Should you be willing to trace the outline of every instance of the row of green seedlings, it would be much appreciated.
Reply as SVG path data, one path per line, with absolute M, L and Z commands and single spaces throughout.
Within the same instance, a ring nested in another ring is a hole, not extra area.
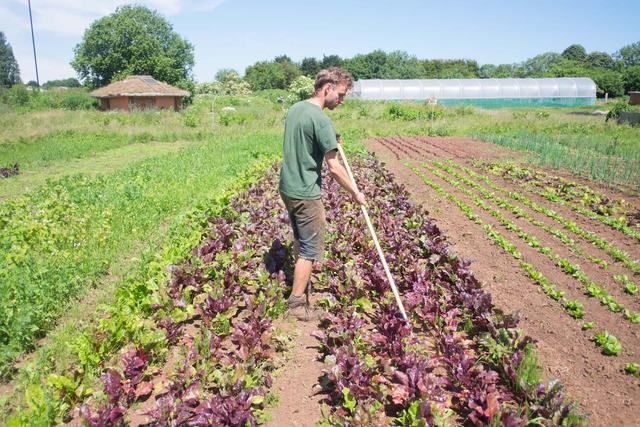
M 594 263 L 599 267 L 604 269 L 608 268 L 608 263 L 603 259 L 587 254 L 577 245 L 575 241 L 562 231 L 556 228 L 550 226 L 544 222 L 536 219 L 530 214 L 519 207 L 499 197 L 479 184 L 457 172 L 453 167 L 451 162 L 444 163 L 435 161 L 431 163 L 446 172 L 447 172 L 465 184 L 477 190 L 487 199 L 492 201 L 502 208 L 509 211 L 519 218 L 522 218 L 533 225 L 540 228 L 549 234 L 557 238 L 563 243 L 567 245 L 572 253 Z
M 440 185 L 431 180 L 417 168 L 409 166 L 422 180 L 426 184 L 443 197 L 454 203 L 463 213 L 468 219 L 479 225 L 492 242 L 496 244 L 506 252 L 512 255 L 518 261 L 520 266 L 534 282 L 540 286 L 545 294 L 552 299 L 561 303 L 569 315 L 577 319 L 582 319 L 586 314 L 582 305 L 579 301 L 565 300 L 562 291 L 557 290 L 554 284 L 542 273 L 535 269 L 533 265 L 522 260 L 522 255 L 517 249 L 506 237 L 496 230 L 489 224 L 482 221 L 478 215 L 474 213 L 471 207 L 452 194 L 443 189 Z M 595 343 L 602 348 L 603 353 L 607 355 L 617 355 L 623 350 L 618 338 L 605 331 L 594 334 L 594 339 Z M 582 326 L 582 330 L 589 330 L 595 327 L 595 322 L 584 322 Z
M 322 282 L 338 300 L 328 298 L 322 301 L 329 308 L 321 323 L 321 330 L 313 333 L 321 343 L 327 367 L 323 381 L 333 409 L 323 425 L 447 425 L 453 415 L 463 423 L 482 425 L 509 421 L 515 424 L 537 421 L 547 423 L 553 418 L 567 426 L 580 421 L 571 413 L 574 405 L 564 403 L 556 386 L 547 387 L 539 383 L 539 374 L 530 340 L 517 330 L 517 320 L 494 311 L 490 298 L 469 268 L 469 263 L 451 253 L 444 237 L 433 221 L 409 200 L 408 193 L 370 157 L 364 164 L 355 163 L 359 186 L 372 202 L 371 211 L 392 272 L 411 318 L 411 325 L 401 318 L 375 250 L 362 228 L 357 205 L 347 202 L 334 182 L 327 183 L 325 198 L 329 228 L 326 272 Z
M 610 217 L 624 215 L 627 220 L 627 225 L 632 225 L 629 216 L 637 216 L 640 212 L 632 205 L 623 199 L 613 199 L 602 193 L 593 189 L 587 185 L 581 184 L 558 176 L 552 175 L 540 170 L 530 169 L 523 168 L 515 164 L 507 163 L 502 166 L 505 172 L 516 177 L 521 180 L 527 181 L 541 188 L 545 188 L 552 189 L 565 200 L 569 202 L 576 202 L 584 206 L 589 208 L 596 213 Z M 636 219 L 640 220 L 640 216 Z
M 517 234 L 528 245 L 547 257 L 563 270 L 564 273 L 577 279 L 585 288 L 588 294 L 599 299 L 602 305 L 606 306 L 609 310 L 615 313 L 623 313 L 623 317 L 632 323 L 640 323 L 640 313 L 637 313 L 625 307 L 614 299 L 609 293 L 591 279 L 577 264 L 573 264 L 571 261 L 556 254 L 548 247 L 543 245 L 536 237 L 527 233 L 497 210 L 492 208 L 480 197 L 468 189 L 463 187 L 460 182 L 442 173 L 426 164 L 422 165 L 432 173 L 470 197 L 476 205 L 484 210 L 499 221 L 503 226 Z
M 510 169 L 506 169 L 502 166 L 497 164 L 483 166 L 486 170 L 495 175 L 504 177 L 518 183 L 522 186 L 552 202 L 568 207 L 574 211 L 586 217 L 600 222 L 608 226 L 640 241 L 640 231 L 635 227 L 630 227 L 625 215 L 615 218 L 597 213 L 592 210 L 588 209 L 566 200 L 556 191 L 551 188 L 535 189 L 536 185 L 535 181 L 521 181 L 516 174 L 510 173 Z
M 624 292 L 630 295 L 636 295 L 638 291 L 638 285 L 630 280 L 628 276 L 624 274 L 620 274 L 618 275 L 614 275 L 613 277 L 616 282 L 622 285 Z
M 596 233 L 583 229 L 574 222 L 565 218 L 555 211 L 539 204 L 533 201 L 522 193 L 512 191 L 497 185 L 487 176 L 480 174 L 469 168 L 455 163 L 451 163 L 452 166 L 464 172 L 471 177 L 482 181 L 493 190 L 505 195 L 512 199 L 520 202 L 537 212 L 542 214 L 552 219 L 561 225 L 566 229 L 584 238 L 619 262 L 623 263 L 625 267 L 636 273 L 640 273 L 640 262 L 631 259 L 629 253 L 622 250 L 612 243 L 600 237 Z
M 71 357 L 75 359 L 63 372 L 49 365 L 32 367 L 27 376 L 25 384 L 19 383 L 10 404 L 5 406 L 4 420 L 7 425 L 55 425 L 68 422 L 73 408 L 80 406 L 91 396 L 101 375 L 106 388 L 116 383 L 119 374 L 121 384 L 126 383 L 130 386 L 133 376 L 126 374 L 129 359 L 140 369 L 140 360 L 144 360 L 144 367 L 161 364 L 166 358 L 171 343 L 175 343 L 183 332 L 183 324 L 196 312 L 192 303 L 172 311 L 171 315 L 160 318 L 164 299 L 166 303 L 166 283 L 172 279 L 173 273 L 169 266 L 182 263 L 207 234 L 210 224 L 208 218 L 220 216 L 233 197 L 256 182 L 274 162 L 270 159 L 257 162 L 222 191 L 205 206 L 198 207 L 187 213 L 170 230 L 170 243 L 158 253 L 145 255 L 144 268 L 136 270 L 116 292 L 114 303 L 104 309 L 99 321 L 92 322 L 79 331 L 77 337 L 68 344 Z M 95 413 L 86 408 L 82 411 L 92 419 L 98 414 L 104 416 L 111 414 L 120 417 L 120 407 L 123 401 L 130 401 L 132 396 L 130 387 L 115 400 L 106 393 L 97 398 L 113 400 L 111 407 L 104 406 Z M 149 373 L 139 372 L 142 376 L 134 375 L 142 386 L 133 390 L 135 399 L 144 397 L 142 391 L 147 385 Z M 118 354 L 122 352 L 121 369 L 108 368 L 109 364 L 118 365 Z
M 619 249 L 614 245 L 598 236 L 594 233 L 583 229 L 573 222 L 564 218 L 556 212 L 534 202 L 522 194 L 499 187 L 487 177 L 454 162 L 448 160 L 446 171 L 453 173 L 451 167 L 458 168 L 472 177 L 481 179 L 494 190 L 502 193 L 516 200 L 556 221 L 568 230 L 584 238 L 610 255 L 616 260 L 621 262 L 634 273 L 640 273 L 640 263 L 631 260 L 628 253 Z M 535 171 L 536 177 L 544 177 L 560 183 L 559 191 L 568 194 L 580 200 L 583 205 L 588 205 L 595 211 L 603 215 L 609 215 L 617 213 L 622 209 L 624 214 L 633 209 L 626 201 L 610 200 L 604 195 L 593 190 L 590 187 L 547 174 L 540 171 Z M 638 289 L 637 285 L 629 280 L 627 275 L 614 275 L 614 280 L 622 285 L 624 292 L 630 295 L 635 295 Z M 605 332 L 601 332 L 595 336 L 597 344 L 614 349 L 617 345 L 615 339 Z M 560 231 L 545 225 L 543 228 L 574 248 L 573 240 Z M 495 202 L 503 208 L 508 208 L 517 216 L 521 216 L 522 209 L 496 197 Z M 629 363 L 625 368 L 626 372 L 640 377 L 640 366 L 635 363 Z M 481 190 L 485 197 L 490 193 L 473 181 L 465 181 L 463 176 L 459 174 L 453 175 L 477 189 Z M 607 262 L 597 257 L 587 256 L 589 260 L 606 269 Z M 507 165 L 512 166 L 517 176 L 522 177 L 523 173 L 527 176 L 531 172 L 514 165 Z M 593 322 L 585 322 L 582 328 L 587 329 L 593 328 Z M 571 250 L 576 254 L 583 255 L 580 250 Z M 596 288 L 593 297 L 599 293 Z M 421 147 L 413 147 L 417 152 Z M 433 162 L 440 167 L 444 165 Z M 613 204 L 613 209 L 609 206 Z
M 589 260 L 593 262 L 602 268 L 609 266 L 605 260 L 586 254 L 576 245 L 574 240 L 569 237 L 562 231 L 552 227 L 541 221 L 537 220 L 517 206 L 497 196 L 479 184 L 461 174 L 456 171 L 455 167 L 462 169 L 464 168 L 452 162 L 443 163 L 437 162 L 431 162 L 436 166 L 452 175 L 467 185 L 477 189 L 484 196 L 488 199 L 493 201 L 499 206 L 510 211 L 519 218 L 524 218 L 532 224 L 541 228 L 559 239 L 570 247 L 573 253 Z M 638 290 L 637 285 L 629 280 L 628 276 L 623 275 L 612 275 L 615 281 L 623 286 L 623 291 L 630 295 L 635 295 Z M 637 262 L 630 262 L 630 266 L 638 268 Z

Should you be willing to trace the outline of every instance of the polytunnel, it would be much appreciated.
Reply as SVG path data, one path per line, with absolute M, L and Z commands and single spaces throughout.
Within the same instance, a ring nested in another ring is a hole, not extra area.
M 517 106 L 574 106 L 595 105 L 596 85 L 590 78 L 578 77 L 563 77 L 561 78 L 516 78 L 494 79 L 428 79 L 394 80 L 373 79 L 356 81 L 349 96 L 351 99 L 401 101 L 432 101 L 445 105 L 473 105 L 486 108 L 493 108 Z

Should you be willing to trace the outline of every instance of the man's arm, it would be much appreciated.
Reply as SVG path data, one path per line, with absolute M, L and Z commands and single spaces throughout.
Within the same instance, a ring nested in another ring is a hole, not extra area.
M 325 159 L 329 172 L 332 176 L 344 189 L 348 191 L 356 202 L 362 205 L 366 204 L 364 194 L 356 190 L 350 179 L 346 170 L 340 163 L 337 155 L 338 149 L 329 151 L 325 155 Z

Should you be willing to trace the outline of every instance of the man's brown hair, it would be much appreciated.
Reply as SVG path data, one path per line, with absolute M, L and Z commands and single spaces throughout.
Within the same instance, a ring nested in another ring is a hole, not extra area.
M 347 86 L 347 90 L 351 88 L 353 84 L 353 80 L 351 74 L 347 71 L 339 67 L 332 67 L 325 69 L 321 70 L 316 76 L 314 87 L 314 91 L 317 92 L 327 83 L 335 84 L 339 84 L 343 83 Z

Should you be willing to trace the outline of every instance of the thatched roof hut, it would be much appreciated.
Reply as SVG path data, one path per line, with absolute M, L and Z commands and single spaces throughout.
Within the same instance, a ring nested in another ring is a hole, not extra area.
M 182 98 L 190 95 L 189 92 L 159 81 L 150 76 L 144 75 L 132 75 L 122 80 L 97 89 L 90 93 L 93 96 L 101 99 L 101 105 L 103 110 L 112 110 L 117 109 L 129 111 L 139 109 L 168 109 L 172 108 L 176 110 L 180 109 L 182 105 Z

